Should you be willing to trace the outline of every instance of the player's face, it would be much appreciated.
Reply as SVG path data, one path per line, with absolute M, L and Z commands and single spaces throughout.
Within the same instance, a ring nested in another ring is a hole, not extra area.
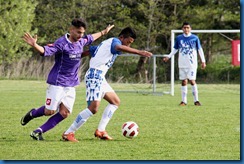
M 187 35 L 191 32 L 191 28 L 190 25 L 184 25 L 182 28 L 183 32 Z
M 130 47 L 130 46 L 134 41 L 135 40 L 131 37 L 127 37 L 129 38 L 124 38 L 120 41 L 122 41 L 122 45 L 124 45 Z
M 70 37 L 69 38 L 71 42 L 75 42 L 79 40 L 84 36 L 85 30 L 83 27 L 78 28 L 73 26 L 70 28 Z

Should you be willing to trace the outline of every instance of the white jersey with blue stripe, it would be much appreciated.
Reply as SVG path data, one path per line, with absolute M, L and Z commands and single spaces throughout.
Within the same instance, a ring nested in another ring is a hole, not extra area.
M 187 36 L 184 34 L 177 36 L 176 39 L 174 47 L 175 49 L 179 50 L 179 58 L 178 62 L 179 68 L 195 68 L 196 70 L 198 63 L 197 58 L 198 50 L 202 49 L 198 36 L 191 34 Z
M 117 46 L 115 45 L 122 45 L 121 41 L 117 38 L 110 38 L 100 43 L 95 50 L 93 46 L 93 48 L 92 57 L 90 60 L 90 65 L 89 63 L 90 68 L 101 70 L 103 75 L 105 75 L 108 70 L 113 64 L 116 58 L 121 53 L 120 51 L 116 51 L 115 47 Z M 91 49 L 90 50 L 91 52 Z

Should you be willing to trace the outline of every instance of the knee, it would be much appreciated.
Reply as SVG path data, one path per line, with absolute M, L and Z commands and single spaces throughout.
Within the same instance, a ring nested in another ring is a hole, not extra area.
M 50 116 L 54 114 L 55 112 L 55 110 L 49 110 L 45 108 L 44 112 L 45 116 Z
M 98 111 L 98 107 L 88 107 L 89 110 L 94 114 L 96 114 Z
M 119 97 L 117 96 L 112 99 L 113 100 L 108 101 L 109 103 L 115 105 L 119 107 L 120 103 L 121 102 Z
M 182 86 L 186 86 L 188 81 L 186 80 L 182 80 Z
M 59 112 L 62 116 L 63 118 L 67 118 L 68 117 L 70 113 L 67 109 L 62 109 L 64 110 L 60 110 Z
M 192 80 L 190 81 L 191 85 L 195 85 L 196 84 L 195 80 Z
M 119 107 L 121 102 L 119 98 L 117 98 L 113 104 Z

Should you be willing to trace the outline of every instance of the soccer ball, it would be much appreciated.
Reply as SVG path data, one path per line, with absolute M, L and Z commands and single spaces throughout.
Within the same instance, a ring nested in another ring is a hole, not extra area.
M 136 123 L 132 121 L 127 121 L 129 122 L 125 122 L 122 127 L 122 135 L 126 137 L 131 139 L 135 137 L 139 134 L 139 127 Z

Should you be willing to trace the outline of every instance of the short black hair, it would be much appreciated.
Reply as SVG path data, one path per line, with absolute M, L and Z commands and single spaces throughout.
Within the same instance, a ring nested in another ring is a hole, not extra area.
M 86 28 L 86 22 L 81 18 L 74 18 L 71 23 L 71 25 L 72 25 L 78 28 L 83 27 L 85 30 Z
M 132 37 L 130 38 L 136 39 L 136 32 L 134 31 L 135 30 L 130 27 L 127 27 L 125 28 L 120 32 L 119 37 L 122 36 L 125 38 Z
M 183 22 L 182 26 L 183 28 L 186 24 L 187 25 L 191 26 L 189 22 Z

